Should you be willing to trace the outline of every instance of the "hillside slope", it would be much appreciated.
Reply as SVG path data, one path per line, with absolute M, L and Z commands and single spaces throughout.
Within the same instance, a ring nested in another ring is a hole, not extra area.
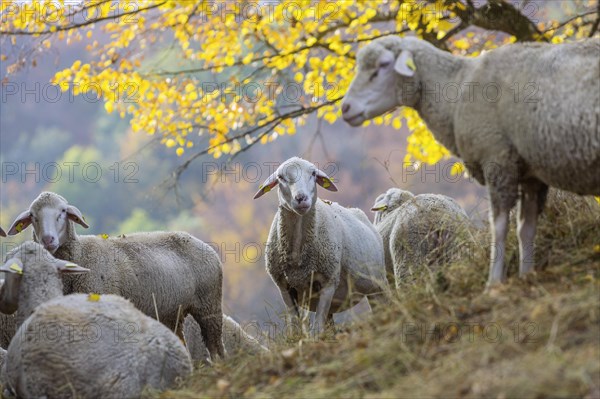
M 487 294 L 483 294 L 488 262 L 487 232 L 480 232 L 475 238 L 478 243 L 467 260 L 450 265 L 439 272 L 425 271 L 417 276 L 415 281 L 402 287 L 391 306 L 351 326 L 346 326 L 328 339 L 319 341 L 292 339 L 273 343 L 273 353 L 261 357 L 241 355 L 217 363 L 211 368 L 201 366 L 176 390 L 160 394 L 164 398 L 238 397 L 348 398 L 481 397 L 577 397 L 596 398 L 600 395 L 600 207 L 594 200 L 554 191 L 540 222 L 537 240 L 539 272 L 524 281 L 512 276 L 508 284 Z M 517 266 L 515 228 L 510 233 L 507 257 L 510 263 L 510 275 L 514 276 Z

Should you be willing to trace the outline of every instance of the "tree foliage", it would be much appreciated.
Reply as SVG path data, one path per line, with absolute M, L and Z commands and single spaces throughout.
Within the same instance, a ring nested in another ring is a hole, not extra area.
M 474 1 L 423 0 L 327 1 L 288 0 L 269 2 L 245 1 L 224 3 L 181 0 L 159 0 L 124 2 L 97 0 L 71 5 L 55 0 L 23 2 L 2 0 L 0 32 L 4 41 L 10 40 L 14 46 L 3 46 L 2 60 L 9 61 L 8 74 L 35 62 L 41 50 L 51 48 L 56 41 L 85 41 L 91 56 L 88 61 L 77 60 L 68 68 L 56 73 L 52 81 L 64 91 L 72 90 L 75 95 L 101 96 L 107 113 L 116 113 L 128 119 L 132 130 L 156 136 L 177 154 L 192 153 L 187 164 L 202 154 L 233 156 L 257 143 L 268 143 L 282 135 L 293 134 L 313 113 L 331 124 L 340 118 L 339 102 L 352 79 L 356 49 L 375 38 L 387 35 L 416 35 L 447 51 L 473 56 L 502 44 L 519 41 L 546 41 L 554 43 L 596 35 L 600 19 L 597 0 L 552 2 L 510 2 L 502 0 Z M 373 124 L 390 124 L 399 129 L 405 122 L 412 133 L 409 138 L 407 161 L 434 163 L 448 156 L 448 151 L 435 140 L 414 110 L 403 109 L 374 119 Z M 15 46 L 26 41 L 28 46 Z

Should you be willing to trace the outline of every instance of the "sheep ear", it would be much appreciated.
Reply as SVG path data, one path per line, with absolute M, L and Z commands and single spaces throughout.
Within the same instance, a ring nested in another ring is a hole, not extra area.
M 89 269 L 80 266 L 74 263 L 58 259 L 55 259 L 53 263 L 59 272 L 67 274 L 75 274 L 86 273 L 90 271 Z
M 323 171 L 317 169 L 316 176 L 316 183 L 323 187 L 324 188 L 330 191 L 337 192 L 338 190 L 332 179 L 326 175 Z
M 23 273 L 23 265 L 20 259 L 16 258 L 11 258 L 6 261 L 0 268 L 0 272 L 3 272 L 17 274 L 22 275 Z
M 88 228 L 89 226 L 85 221 L 85 220 L 78 208 L 74 207 L 76 206 L 69 205 L 67 208 L 67 214 L 69 219 L 74 222 L 79 224 L 85 228 Z
M 259 189 L 255 195 L 254 195 L 253 199 L 256 199 L 267 193 L 273 189 L 279 182 L 276 176 L 276 172 L 275 172 L 266 179 L 264 183 L 260 186 L 259 185 Z
M 19 215 L 13 223 L 8 232 L 8 235 L 15 235 L 21 232 L 25 229 L 31 224 L 32 220 L 31 214 L 29 210 L 26 210 Z
M 0 227 L 0 235 L 1 237 L 5 237 L 7 236 L 3 229 Z
M 403 50 L 397 58 L 394 66 L 394 70 L 399 74 L 403 76 L 410 77 L 414 76 L 414 74 L 417 68 L 414 62 L 413 56 L 411 52 L 407 50 Z
M 385 210 L 388 208 L 388 204 L 386 200 L 385 199 L 375 203 L 371 209 L 371 211 L 376 212 Z

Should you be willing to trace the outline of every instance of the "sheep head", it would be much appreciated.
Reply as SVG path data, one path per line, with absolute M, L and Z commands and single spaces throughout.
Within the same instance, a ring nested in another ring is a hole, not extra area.
M 268 177 L 260 187 L 254 198 L 255 199 L 272 190 L 276 186 L 280 187 L 278 188 L 280 204 L 287 209 L 300 215 L 308 213 L 313 206 L 317 199 L 316 190 L 317 184 L 330 191 L 337 191 L 337 188 L 331 179 L 324 172 L 320 170 L 313 164 L 308 161 L 297 157 L 293 157 L 282 163 L 272 175 Z
M 6 272 L 6 279 L 0 290 L 0 312 L 7 314 L 12 314 L 18 309 L 19 295 L 22 284 L 29 284 L 24 280 L 31 279 L 30 285 L 35 285 L 39 284 L 40 276 L 48 276 L 42 279 L 47 282 L 49 276 L 57 276 L 61 273 L 87 273 L 89 270 L 71 262 L 66 261 L 55 258 L 40 244 L 30 241 L 26 242 L 15 248 L 7 254 L 6 261 L 0 268 L 0 272 Z
M 90 227 L 85 221 L 80 211 L 75 206 L 69 205 L 67 201 L 61 196 L 51 192 L 42 192 L 32 203 L 29 209 L 23 212 L 16 218 L 8 232 L 9 235 L 16 235 L 32 224 L 34 229 L 34 236 L 37 242 L 42 243 L 45 249 L 53 253 L 68 240 L 69 226 L 69 222 L 75 222 L 86 228 Z
M 418 100 L 418 88 L 419 84 L 417 70 L 413 57 L 413 53 L 410 49 L 415 43 L 415 39 L 409 38 L 386 37 L 375 40 L 360 50 L 357 55 L 357 72 L 342 102 L 342 112 L 344 120 L 352 126 L 359 126 L 366 120 L 376 117 L 392 110 L 399 106 L 414 106 Z
M 414 195 L 408 191 L 397 188 L 389 188 L 386 192 L 379 195 L 371 209 L 375 213 L 374 220 L 374 224 L 376 225 L 388 214 L 399 207 L 404 203 L 414 198 Z

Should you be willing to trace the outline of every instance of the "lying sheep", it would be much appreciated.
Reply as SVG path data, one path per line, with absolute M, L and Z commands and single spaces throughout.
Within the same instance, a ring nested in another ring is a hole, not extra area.
M 451 198 L 443 195 L 433 194 L 423 194 L 415 196 L 410 192 L 397 188 L 390 188 L 387 192 L 378 196 L 372 209 L 375 213 L 374 221 L 377 231 L 382 235 L 385 256 L 386 270 L 389 276 L 393 276 L 397 288 L 410 275 L 425 265 L 430 266 L 437 266 L 456 258 L 460 251 L 458 237 L 463 235 L 470 224 L 469 218 L 461 207 Z
M 88 227 L 80 211 L 56 193 L 44 192 L 33 202 L 28 210 L 19 215 L 8 232 L 9 236 L 16 234 L 32 224 L 34 229 L 34 240 L 41 243 L 58 258 L 80 264 L 92 270 L 90 274 L 77 276 L 65 276 L 65 293 L 95 293 L 120 295 L 128 299 L 139 309 L 147 315 L 155 317 L 172 330 L 176 327 L 180 336 L 184 317 L 190 314 L 200 326 L 204 340 L 212 356 L 223 356 L 222 329 L 222 269 L 219 257 L 210 246 L 190 235 L 182 232 L 158 232 L 133 234 L 116 238 L 105 238 L 97 236 L 78 236 L 73 223 Z
M 248 333 L 232 318 L 224 314 L 223 317 L 223 340 L 225 351 L 227 357 L 235 355 L 241 352 L 248 354 L 257 354 L 270 352 L 265 346 L 261 345 L 259 341 Z M 191 320 L 187 319 L 184 322 L 184 335 L 186 340 L 187 348 L 194 362 L 200 361 L 206 363 L 210 362 L 210 356 L 199 330 L 194 330 Z
M 488 287 L 507 279 L 504 264 L 505 241 L 509 224 L 509 212 L 518 201 L 518 232 L 520 259 L 519 274 L 523 276 L 534 269 L 534 240 L 538 215 L 544 206 L 548 185 L 581 194 L 600 195 L 600 89 L 600 64 L 597 57 L 600 52 L 600 38 L 556 45 L 544 44 L 518 44 L 508 45 L 474 58 L 453 56 L 424 41 L 413 38 L 386 37 L 375 40 L 360 51 L 357 57 L 358 71 L 343 101 L 342 110 L 344 119 L 353 127 L 402 105 L 416 109 L 437 140 L 456 155 L 462 158 L 471 174 L 482 184 L 487 185 L 491 201 L 492 251 Z M 449 98 L 441 97 L 440 90 Z
M 325 173 L 306 160 L 295 157 L 284 162 L 263 184 L 253 198 L 257 199 L 278 185 L 279 207 L 271 227 L 266 249 L 266 270 L 278 287 L 289 314 L 296 313 L 299 317 L 299 306 L 305 306 L 305 301 L 309 302 L 309 309 L 317 312 L 313 332 L 318 333 L 323 331 L 326 322 L 332 320 L 332 314 L 346 309 L 358 303 L 364 296 L 369 296 L 370 304 L 374 298 L 380 299 L 388 287 L 385 275 L 382 240 L 362 210 L 345 208 L 337 204 L 317 200 L 317 184 L 330 191 L 337 191 L 335 184 Z
M 0 293 L 2 311 L 19 308 L 18 323 L 20 327 L 9 346 L 1 376 L 3 385 L 19 397 L 29 398 L 38 397 L 95 397 L 112 398 L 139 397 L 146 388 L 164 390 L 173 385 L 176 380 L 189 374 L 192 370 L 190 357 L 180 340 L 165 326 L 136 309 L 129 301 L 115 295 L 79 294 L 64 296 L 60 273 L 79 274 L 89 271 L 77 265 L 55 258 L 40 245 L 30 241 L 11 251 L 0 271 L 7 272 L 7 280 Z

